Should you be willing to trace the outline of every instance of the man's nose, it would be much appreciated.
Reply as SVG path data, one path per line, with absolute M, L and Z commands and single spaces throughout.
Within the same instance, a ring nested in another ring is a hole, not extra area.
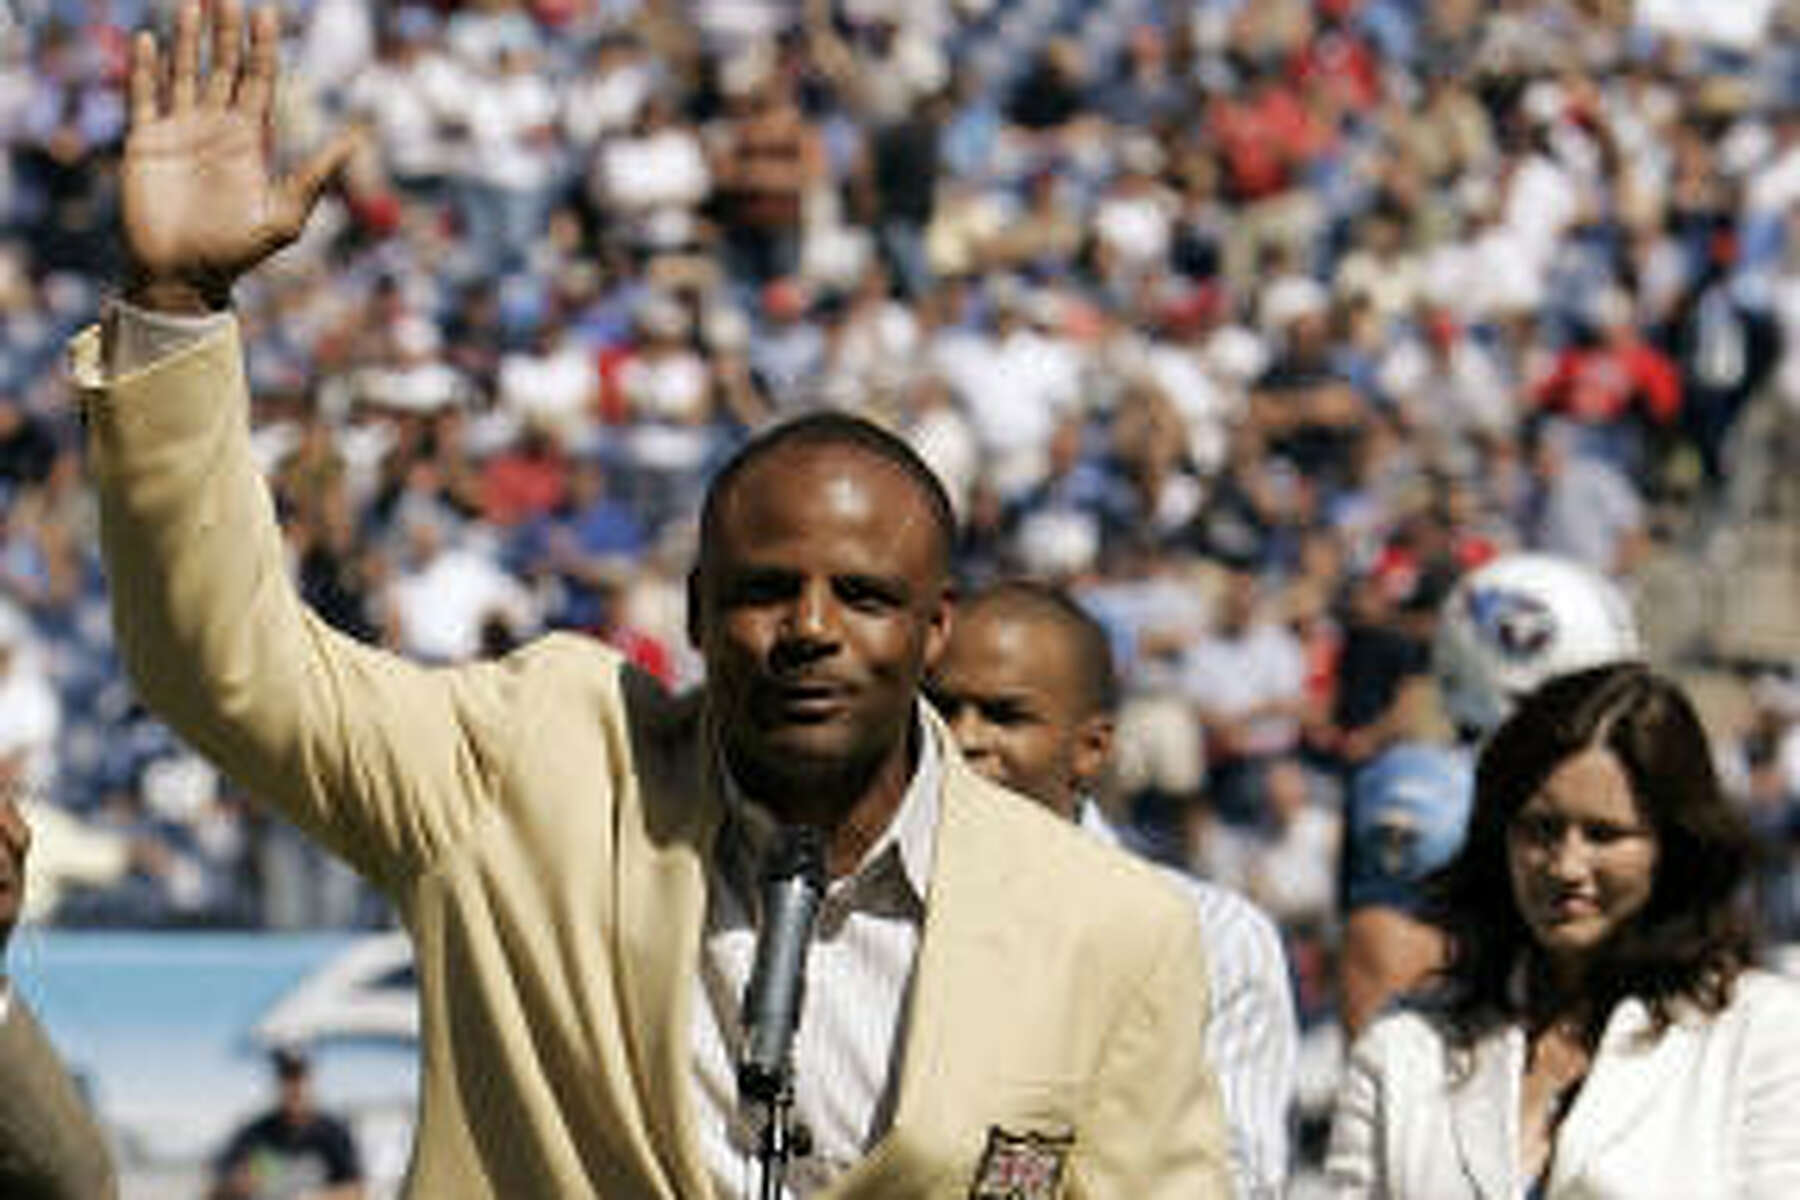
M 799 666 L 832 653 L 838 645 L 841 631 L 836 601 L 828 585 L 808 585 L 798 590 L 782 615 L 777 638 L 770 654 L 778 667 Z
M 956 743 L 965 756 L 973 756 L 986 748 L 986 724 L 972 705 L 963 704 L 947 715 L 947 722 Z
M 835 636 L 838 625 L 837 602 L 828 581 L 808 581 L 798 590 L 789 608 L 786 625 L 789 636 L 806 641 L 826 640 Z

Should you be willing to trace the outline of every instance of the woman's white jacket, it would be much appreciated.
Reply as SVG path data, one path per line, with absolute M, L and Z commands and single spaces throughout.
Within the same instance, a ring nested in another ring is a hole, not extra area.
M 1544 1195 L 1547 1200 L 1756 1198 L 1760 1200 L 1800 1200 L 1800 982 L 1752 970 L 1739 977 L 1730 1006 L 1716 1016 L 1682 1015 L 1660 1038 L 1650 1039 L 1648 1011 L 1638 1000 L 1623 1001 L 1611 1014 L 1586 1082 L 1561 1126 Z M 1501 1027 L 1480 1038 L 1468 1056 L 1452 1051 L 1440 1020 L 1423 1010 L 1403 1010 L 1380 1018 L 1353 1047 L 1336 1105 L 1326 1167 L 1334 1196 L 1407 1200 L 1512 1199 L 1525 1195 L 1517 1158 L 1525 1042 L 1519 1027 Z

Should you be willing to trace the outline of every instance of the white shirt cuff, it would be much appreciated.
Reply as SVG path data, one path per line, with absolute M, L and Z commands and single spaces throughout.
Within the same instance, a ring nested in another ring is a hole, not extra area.
M 108 377 L 115 378 L 149 366 L 204 340 L 221 329 L 234 318 L 229 311 L 195 316 L 147 310 L 115 297 L 110 303 L 111 310 L 109 360 L 105 365 Z

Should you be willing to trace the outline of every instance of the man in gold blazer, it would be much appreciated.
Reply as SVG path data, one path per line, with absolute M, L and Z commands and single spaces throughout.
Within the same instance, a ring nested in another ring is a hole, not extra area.
M 1181 898 L 1146 870 L 973 775 L 916 692 L 949 629 L 949 508 L 930 473 L 896 440 L 853 418 L 819 417 L 775 429 L 732 462 L 709 490 L 691 587 L 690 628 L 708 668 L 703 694 L 675 702 L 590 639 L 553 634 L 500 661 L 431 670 L 338 637 L 303 607 L 287 579 L 271 502 L 249 454 L 243 360 L 228 305 L 231 282 L 295 234 L 350 147 L 341 137 L 281 180 L 269 176 L 262 138 L 275 77 L 276 17 L 258 12 L 244 54 L 242 14 L 225 2 L 204 29 L 197 2 L 181 7 L 167 60 L 147 33 L 134 43 L 122 192 L 130 272 L 121 301 L 72 350 L 85 401 L 119 646 L 142 698 L 189 741 L 376 882 L 393 901 L 416 945 L 422 1006 L 423 1086 L 409 1191 L 427 1197 L 699 1197 L 742 1194 L 755 1169 L 730 1067 L 742 1041 L 736 1013 L 755 923 L 755 862 L 779 823 L 821 831 L 829 871 L 795 1055 L 795 1107 L 815 1145 L 789 1172 L 791 1194 L 839 1197 L 1207 1197 L 1225 1195 L 1223 1130 L 1215 1084 L 1202 1062 L 1203 958 Z

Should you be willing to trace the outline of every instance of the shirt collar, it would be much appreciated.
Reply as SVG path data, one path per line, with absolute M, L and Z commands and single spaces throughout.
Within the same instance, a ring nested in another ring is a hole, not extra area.
M 1091 797 L 1084 795 L 1079 798 L 1076 819 L 1076 823 L 1081 829 L 1109 845 L 1116 846 L 1123 845 L 1120 836 L 1103 813 L 1100 807 Z
M 912 904 L 922 913 L 931 878 L 944 768 L 943 731 L 917 707 L 914 719 L 918 756 L 901 803 L 889 823 L 849 876 L 830 882 L 827 897 L 853 896 L 892 872 L 895 864 Z M 767 808 L 747 797 L 721 756 L 719 776 L 723 781 L 726 815 L 720 829 L 717 851 L 722 869 L 733 888 L 754 905 L 757 891 L 759 864 L 779 825 Z

